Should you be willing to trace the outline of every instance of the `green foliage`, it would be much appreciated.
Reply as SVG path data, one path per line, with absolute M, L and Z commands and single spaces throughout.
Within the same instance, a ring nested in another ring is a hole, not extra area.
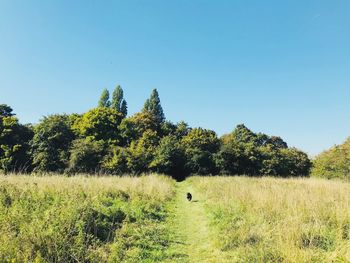
M 178 138 L 176 139 L 181 139 L 189 133 L 191 129 L 186 122 L 182 121 L 180 122 L 176 125 L 176 130 L 175 128 L 174 135 Z
M 214 154 L 218 151 L 220 146 L 220 142 L 215 132 L 208 130 L 200 128 L 195 128 L 189 131 L 187 135 L 182 138 L 181 142 L 182 146 L 185 150 L 186 159 L 187 159 L 186 167 L 189 173 L 198 174 L 215 174 L 218 172 L 215 163 L 214 158 Z
M 34 136 L 31 142 L 32 153 L 34 169 L 36 171 L 64 171 L 68 163 L 69 157 L 69 150 L 71 143 L 75 137 L 70 124 L 70 117 L 67 115 L 60 115 L 56 114 L 45 117 L 34 127 Z
M 121 113 L 123 117 L 126 117 L 127 113 L 127 104 L 124 98 L 124 95 L 123 90 L 120 85 L 118 85 L 113 92 L 111 107 L 117 111 L 117 112 Z
M 98 107 L 110 107 L 110 103 L 111 104 L 109 100 L 109 91 L 106 89 L 104 89 L 101 95 L 100 99 L 98 103 Z
M 165 137 L 166 136 L 175 134 L 177 127 L 178 126 L 173 123 L 169 121 L 165 121 L 161 124 L 160 131 L 161 131 L 160 133 L 161 137 Z
M 261 147 L 260 150 L 263 156 L 262 165 L 260 172 L 264 175 L 285 176 L 304 176 L 308 175 L 311 167 L 311 162 L 307 155 L 295 148 L 287 148 L 275 149 L 271 146 L 267 147 Z
M 169 135 L 170 136 L 163 137 L 160 142 L 158 147 L 156 148 L 155 153 L 153 160 L 150 165 L 150 168 L 154 171 L 159 173 L 164 174 L 172 175 L 175 179 L 179 180 L 184 179 L 185 173 L 185 163 L 186 161 L 184 152 L 179 142 L 175 136 Z
M 123 119 L 119 127 L 122 139 L 124 145 L 130 145 L 131 142 L 137 140 L 143 136 L 144 132 L 149 131 L 153 131 L 160 135 L 161 125 L 157 121 L 154 115 L 149 112 L 139 112 L 128 118 Z
M 167 214 L 167 204 L 173 194 L 171 181 L 166 178 L 154 176 L 135 178 L 109 178 L 105 177 L 93 178 L 80 177 L 66 178 L 57 176 L 51 177 L 9 177 L 0 179 L 0 262 L 147 262 L 164 261 L 167 256 L 166 252 L 169 242 L 168 230 L 164 227 Z
M 154 157 L 155 150 L 158 144 L 159 139 L 155 131 L 150 130 L 146 130 L 140 139 L 132 142 L 128 150 L 129 152 L 127 159 L 127 164 L 129 171 L 135 174 L 143 173 L 149 171 L 150 165 Z
M 13 109 L 9 106 L 5 104 L 0 104 L 0 117 L 10 117 L 14 115 L 12 112 L 13 112 Z
M 220 150 L 216 156 L 216 162 L 218 166 L 223 174 L 253 175 L 259 175 L 259 171 L 260 167 L 259 161 L 261 157 L 257 147 L 255 147 L 253 142 L 243 143 L 238 142 L 234 140 L 230 140 L 224 139 Z
M 229 134 L 222 137 L 222 146 L 219 153 L 216 157 L 216 161 L 221 170 L 225 174 L 235 174 L 258 175 L 260 174 L 261 164 L 261 154 L 259 150 L 259 146 L 264 145 L 267 140 L 266 136 L 260 134 L 258 135 L 254 133 L 242 124 L 237 126 L 233 132 Z
M 347 139 L 343 144 L 335 146 L 323 152 L 316 157 L 313 163 L 313 167 L 311 173 L 312 176 L 328 178 L 328 179 L 337 178 L 350 179 L 350 139 Z
M 213 131 L 201 128 L 195 128 L 190 131 L 189 131 L 187 135 L 182 138 L 182 144 L 187 147 L 186 148 L 190 149 L 197 148 L 202 151 L 207 151 L 213 153 L 214 153 L 219 149 L 220 143 L 219 139 L 217 137 L 216 133 Z
M 83 173 L 85 172 L 88 173 L 100 172 L 100 166 L 103 157 L 105 153 L 105 146 L 103 140 L 96 140 L 92 137 L 87 137 L 82 139 L 77 139 L 72 142 L 72 146 L 70 151 L 69 168 L 69 172 Z
M 30 168 L 31 164 L 29 153 L 29 142 L 33 135 L 32 131 L 30 126 L 26 126 L 19 124 L 18 119 L 13 116 L 12 110 L 9 106 L 2 104 L 4 105 L 0 105 L 0 169 L 6 173 L 9 171 L 19 171 L 17 170 L 25 171 Z
M 110 174 L 114 174 L 121 175 L 126 174 L 129 172 L 127 164 L 128 151 L 126 148 L 120 147 L 113 147 L 113 148 L 109 150 L 109 152 L 105 158 L 104 159 L 101 167 L 103 171 L 108 173 Z
M 159 95 L 157 89 L 153 89 L 153 90 L 149 99 L 147 99 L 144 105 L 143 111 L 149 112 L 153 114 L 155 117 L 158 123 L 161 123 L 165 121 L 165 117 L 164 114 L 160 101 Z
M 190 174 L 212 175 L 219 174 L 294 176 L 303 176 L 308 175 L 311 163 L 306 154 L 296 149 L 290 147 L 279 137 L 253 132 L 242 124 L 238 125 L 234 131 L 218 139 L 214 131 L 198 128 L 193 129 L 184 122 L 176 124 L 166 121 L 157 90 L 153 90 L 142 111 L 126 118 L 127 107 L 122 88 L 118 85 L 113 93 L 112 103 L 110 103 L 108 90 L 104 89 L 99 102 L 99 107 L 90 110 L 84 114 L 58 115 L 47 116 L 34 127 L 34 135 L 29 148 L 28 141 L 31 137 L 30 126 L 21 126 L 13 115 L 11 107 L 4 105 L 0 105 L 1 120 L 0 127 L 0 163 L 2 171 L 16 170 L 20 167 L 34 168 L 35 171 L 80 172 L 106 172 L 114 174 L 123 174 L 127 173 L 140 174 L 154 171 L 171 175 L 178 180 L 183 179 Z
M 307 176 L 309 175 L 312 164 L 306 153 L 303 152 L 295 148 L 289 148 L 287 149 L 281 149 L 281 152 L 284 157 L 283 158 L 282 164 L 284 168 L 282 175 L 299 176 Z
M 216 162 L 218 166 L 223 174 L 253 175 L 296 176 L 303 176 L 308 175 L 311 166 L 311 162 L 306 154 L 294 148 L 288 148 L 287 144 L 279 137 L 266 135 L 261 133 L 256 134 L 254 133 L 243 125 L 238 125 L 234 131 L 230 134 L 226 135 L 221 138 L 222 144 L 220 151 L 216 156 Z
M 103 140 L 107 142 L 117 143 L 120 139 L 118 127 L 123 117 L 121 114 L 114 109 L 110 108 L 103 107 L 99 107 L 90 110 L 84 114 L 82 116 L 79 121 L 75 121 L 73 128 L 77 132 L 80 137 L 87 137 L 91 136 L 96 140 Z
M 121 105 L 120 112 L 122 113 L 123 117 L 126 117 L 127 115 L 127 102 L 124 100 L 123 100 Z

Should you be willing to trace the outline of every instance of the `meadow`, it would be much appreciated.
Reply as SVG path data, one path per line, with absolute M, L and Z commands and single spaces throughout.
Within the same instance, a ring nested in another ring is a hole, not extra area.
M 350 183 L 311 178 L 295 179 L 260 178 L 236 177 L 214 177 L 210 178 L 192 177 L 190 182 L 204 201 L 211 227 L 215 233 L 214 244 L 227 254 L 232 262 L 350 262 Z
M 166 254 L 167 238 L 164 222 L 166 213 L 166 204 L 174 195 L 173 181 L 167 177 L 151 175 L 146 177 L 86 177 L 80 176 L 74 177 L 52 176 L 37 177 L 31 176 L 10 176 L 0 177 L 0 262 L 123 262 L 162 261 Z
M 209 177 L 193 176 L 179 183 L 167 176 L 153 174 L 138 177 L 80 176 L 69 177 L 59 176 L 22 176 L 14 175 L 0 176 L 0 262 L 350 262 L 350 184 L 346 182 L 312 178 L 283 179 L 268 177 L 257 178 L 240 176 L 220 177 Z M 193 199 L 190 203 L 186 199 L 186 192 L 193 193 Z

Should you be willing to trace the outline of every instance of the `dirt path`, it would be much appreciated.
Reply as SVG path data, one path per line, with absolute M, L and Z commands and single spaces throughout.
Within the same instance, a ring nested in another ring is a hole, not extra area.
M 177 193 L 176 199 L 173 205 L 173 218 L 171 224 L 171 228 L 173 229 L 174 239 L 172 247 L 173 254 L 175 254 L 182 259 L 171 261 L 174 262 L 194 262 L 198 263 L 202 262 L 207 263 L 212 263 L 231 262 L 225 257 L 227 256 L 212 243 L 211 233 L 209 223 L 204 207 L 204 202 L 187 180 L 183 182 L 177 183 L 176 189 Z M 187 191 L 193 194 L 193 198 L 192 202 L 187 201 L 186 196 Z

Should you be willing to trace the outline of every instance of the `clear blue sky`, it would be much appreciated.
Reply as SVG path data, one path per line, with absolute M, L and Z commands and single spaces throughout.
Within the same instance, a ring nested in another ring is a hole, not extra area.
M 350 134 L 350 0 L 321 1 L 317 0 L 262 1 L 258 0 L 222 1 L 186 0 L 160 1 L 34 1 L 0 0 L 0 102 L 11 105 L 23 123 L 36 122 L 45 114 L 83 112 L 95 106 L 103 88 L 113 89 L 118 83 L 123 87 L 131 115 L 141 109 L 152 88 L 158 88 L 166 117 L 175 122 L 183 119 L 193 126 L 200 126 L 214 130 L 220 135 L 229 132 L 239 123 L 244 123 L 254 131 L 281 136 L 290 144 L 314 155 L 336 143 L 344 141 Z

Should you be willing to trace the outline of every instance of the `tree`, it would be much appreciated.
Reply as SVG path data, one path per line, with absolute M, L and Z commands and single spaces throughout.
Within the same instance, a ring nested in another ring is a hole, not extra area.
M 178 123 L 177 122 L 175 133 L 174 131 L 175 136 L 179 139 L 181 139 L 188 134 L 191 130 L 191 129 L 187 123 L 183 121 L 182 121 Z
M 260 159 L 261 159 L 259 150 L 254 144 L 254 142 L 247 142 L 237 141 L 232 137 L 229 136 L 222 139 L 222 145 L 219 152 L 215 156 L 216 163 L 220 170 L 222 174 L 237 175 L 259 175 L 261 163 Z
M 0 169 L 6 173 L 9 171 L 27 171 L 31 166 L 31 162 L 29 154 L 29 142 L 33 135 L 32 131 L 30 126 L 21 125 L 16 117 L 12 113 L 12 108 L 6 105 L 1 105 L 0 114 Z
M 105 148 L 104 141 L 100 140 L 95 140 L 92 136 L 84 138 L 77 139 L 72 142 L 72 146 L 70 150 L 69 168 L 68 171 L 78 173 L 90 173 L 99 172 L 102 159 L 105 153 Z
M 180 123 L 175 124 L 167 120 L 162 123 L 161 124 L 161 129 L 160 136 L 162 137 L 170 135 L 174 135 L 179 141 L 182 137 L 186 136 L 191 129 L 188 125 L 188 124 L 183 121 L 179 122 Z
M 233 130 L 234 131 L 225 137 L 224 135 L 223 137 L 224 141 L 226 138 L 229 140 L 233 140 L 239 143 L 256 143 L 257 141 L 257 135 L 249 129 L 243 124 L 240 124 L 236 126 L 237 127 Z
M 0 116 L 3 117 L 10 117 L 14 115 L 16 115 L 12 113 L 13 111 L 13 109 L 9 106 L 5 104 L 0 104 Z
M 123 99 L 120 111 L 125 119 L 126 115 L 127 117 L 127 102 L 124 100 Z
M 260 172 L 261 175 L 277 176 L 281 177 L 298 176 L 305 176 L 309 175 L 310 170 L 311 166 L 311 162 L 307 155 L 299 150 L 295 148 L 281 148 L 277 149 L 270 145 L 260 148 L 262 155 L 262 166 Z
M 54 114 L 43 118 L 34 128 L 34 136 L 31 142 L 31 147 L 34 169 L 36 171 L 53 171 L 62 172 L 68 167 L 69 154 L 69 150 L 71 143 L 75 137 L 74 133 L 70 124 L 70 117 L 67 115 Z
M 156 133 L 157 132 L 150 130 L 145 131 L 140 139 L 136 141 L 132 141 L 132 142 L 128 150 L 127 164 L 128 168 L 132 173 L 137 174 L 150 171 L 150 165 L 154 157 L 155 151 L 159 141 L 159 138 Z
M 274 149 L 284 149 L 288 148 L 288 147 L 287 143 L 283 141 L 283 139 L 277 136 L 269 136 L 265 134 L 259 133 L 258 133 L 256 138 L 257 146 L 265 146 L 269 145 L 270 146 Z
M 215 157 L 216 163 L 222 174 L 252 175 L 257 176 L 265 175 L 280 176 L 304 176 L 308 174 L 311 163 L 306 154 L 294 148 L 288 148 L 287 143 L 283 141 L 280 137 L 275 136 L 271 136 L 261 133 L 256 134 L 242 124 L 237 126 L 232 133 L 222 136 L 221 141 L 221 145 L 219 153 Z
M 175 133 L 177 126 L 171 122 L 169 121 L 163 121 L 165 122 L 161 123 L 161 129 L 160 136 L 162 137 L 175 134 Z
M 215 132 L 207 129 L 199 128 L 195 128 L 190 131 L 189 131 L 187 135 L 183 137 L 182 142 L 183 145 L 187 148 L 197 148 L 203 151 L 207 151 L 212 153 L 216 152 L 219 148 L 220 144 L 220 142 Z
M 220 169 L 221 173 L 225 174 L 250 175 L 258 175 L 260 168 L 261 164 L 260 159 L 260 154 L 258 150 L 259 145 L 263 145 L 265 141 L 267 141 L 268 137 L 262 134 L 258 136 L 243 124 L 239 124 L 230 134 L 224 135 L 221 137 L 221 141 L 222 145 L 218 154 L 215 156 L 216 162 Z
M 280 149 L 275 149 L 272 145 L 266 144 L 268 145 L 258 148 L 260 149 L 261 157 L 261 163 L 259 173 L 260 175 L 277 176 L 287 176 L 289 172 L 289 167 L 284 164 L 285 160 L 284 161 L 284 156 Z
M 109 95 L 109 91 L 106 89 L 104 89 L 101 95 L 100 99 L 98 103 L 98 107 L 110 107 Z
M 218 151 L 220 146 L 220 142 L 215 132 L 213 131 L 200 128 L 196 128 L 189 131 L 187 135 L 182 138 L 181 144 L 185 151 L 186 160 L 187 160 L 186 166 L 188 173 L 199 174 L 217 174 L 217 168 L 214 159 L 214 154 Z
M 312 176 L 326 178 L 330 179 L 334 178 L 349 179 L 350 177 L 350 137 L 342 144 L 336 145 L 325 151 L 324 151 L 317 156 L 313 162 L 313 165 L 311 173 Z
M 117 112 L 121 113 L 123 117 L 126 117 L 127 115 L 127 104 L 124 98 L 123 90 L 119 84 L 114 90 L 113 92 L 112 99 L 111 107 L 117 111 Z
M 306 153 L 303 152 L 295 148 L 285 148 L 280 150 L 282 155 L 283 155 L 283 161 L 282 163 L 284 167 L 285 172 L 281 172 L 281 175 L 292 176 L 307 176 L 309 175 L 312 164 Z
M 156 172 L 171 175 L 175 179 L 180 180 L 184 179 L 186 174 L 185 171 L 185 162 L 186 164 L 185 154 L 177 138 L 173 135 L 168 135 L 170 136 L 163 137 L 155 151 L 154 158 L 150 165 L 151 169 Z
M 120 132 L 122 139 L 122 145 L 130 145 L 131 142 L 139 139 L 143 136 L 144 132 L 149 130 L 154 131 L 159 138 L 162 130 L 161 124 L 157 121 L 154 115 L 149 112 L 139 112 L 130 117 L 123 119 L 119 127 Z
M 112 143 L 116 144 L 119 142 L 120 138 L 118 127 L 123 117 L 120 113 L 115 110 L 111 108 L 99 107 L 101 108 L 95 108 L 90 110 L 84 114 L 82 116 L 79 120 L 75 120 L 73 127 L 76 133 L 82 138 L 90 136 L 96 141 L 100 140 L 109 141 Z
M 144 105 L 143 111 L 146 111 L 152 113 L 155 117 L 158 122 L 161 123 L 165 121 L 165 117 L 164 114 L 160 101 L 159 95 L 157 89 L 153 89 L 153 90 L 149 99 L 147 99 Z
M 128 169 L 127 162 L 128 153 L 127 148 L 120 147 L 116 146 L 118 147 L 112 147 L 104 158 L 101 166 L 102 170 L 111 174 L 115 174 L 120 175 L 128 173 Z

